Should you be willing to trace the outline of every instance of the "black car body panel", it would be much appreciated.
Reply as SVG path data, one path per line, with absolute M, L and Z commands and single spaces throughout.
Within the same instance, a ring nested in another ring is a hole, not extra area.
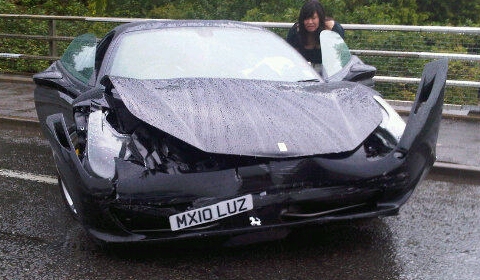
M 383 136 L 381 105 L 375 101 L 379 96 L 372 89 L 359 84 L 346 82 L 318 83 L 271 82 L 255 80 L 212 79 L 144 80 L 101 75 L 102 64 L 97 50 L 95 82 L 74 90 L 65 85 L 69 74 L 58 67 L 50 68 L 49 73 L 36 75 L 35 101 L 42 128 L 51 145 L 59 175 L 76 207 L 78 218 L 92 236 L 100 240 L 110 242 L 163 241 L 188 238 L 239 234 L 339 220 L 395 215 L 434 163 L 436 142 L 441 116 L 448 61 L 434 61 L 425 67 L 415 102 L 402 136 L 391 141 Z M 173 231 L 168 217 L 245 195 L 251 195 L 254 208 L 230 217 Z M 129 140 L 122 144 L 112 162 L 112 176 L 99 174 L 89 152 L 89 131 L 93 131 L 94 116 L 99 119 L 99 126 Z M 108 43 L 124 32 L 141 29 L 205 24 L 196 22 L 137 23 L 117 28 L 104 39 L 103 55 L 109 56 Z M 208 22 L 206 24 L 250 28 L 240 23 Z M 287 151 L 280 149 L 279 142 L 286 144 Z

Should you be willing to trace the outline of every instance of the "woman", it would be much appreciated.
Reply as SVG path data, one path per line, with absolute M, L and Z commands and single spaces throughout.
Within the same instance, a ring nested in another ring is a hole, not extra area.
M 287 37 L 287 42 L 300 52 L 300 54 L 316 68 L 317 64 L 319 66 L 322 62 L 322 57 L 321 52 L 319 35 L 322 30 L 332 30 L 340 34 L 343 39 L 344 37 L 344 29 L 331 18 L 326 18 L 324 9 L 318 1 L 314 0 L 310 0 L 304 4 L 300 11 L 298 22 L 294 24 L 292 28 L 289 31 Z

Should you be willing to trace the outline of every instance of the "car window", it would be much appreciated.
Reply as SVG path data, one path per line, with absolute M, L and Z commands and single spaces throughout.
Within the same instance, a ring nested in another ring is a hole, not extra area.
M 131 32 L 120 38 L 110 71 L 110 75 L 141 79 L 203 78 L 223 78 L 252 79 L 276 81 L 293 81 L 319 79 L 319 76 L 305 60 L 279 36 L 271 32 L 260 30 L 238 28 L 204 27 L 185 27 Z
M 63 55 L 60 60 L 62 64 L 69 73 L 84 83 L 88 83 L 93 71 L 95 59 L 96 37 L 92 34 L 85 34 L 75 38 L 70 44 Z

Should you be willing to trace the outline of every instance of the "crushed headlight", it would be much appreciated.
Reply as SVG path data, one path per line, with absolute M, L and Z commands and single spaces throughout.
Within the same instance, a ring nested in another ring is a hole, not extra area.
M 119 157 L 123 144 L 129 141 L 130 137 L 119 133 L 113 129 L 106 119 L 107 113 L 104 113 L 100 110 L 90 113 L 88 121 L 87 152 L 87 156 L 90 167 L 98 176 L 111 179 L 115 174 L 115 157 Z
M 397 112 L 383 99 L 377 95 L 372 97 L 380 104 L 383 109 L 382 112 L 382 121 L 380 127 L 389 132 L 396 140 L 398 142 L 402 136 L 404 132 L 406 124 Z

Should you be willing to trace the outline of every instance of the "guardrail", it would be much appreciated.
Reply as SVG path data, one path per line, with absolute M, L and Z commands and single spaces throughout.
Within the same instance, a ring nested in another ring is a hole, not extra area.
M 352 49 L 352 53 L 359 56 L 368 63 L 377 66 L 375 62 L 369 62 L 369 57 L 386 59 L 391 58 L 402 59 L 400 63 L 385 70 L 379 69 L 379 75 L 375 77 L 376 82 L 395 84 L 402 86 L 413 83 L 419 83 L 418 73 L 422 69 L 415 69 L 415 77 L 394 76 L 395 69 L 402 66 L 404 61 L 421 60 L 429 60 L 441 58 L 446 58 L 452 61 L 465 62 L 469 68 L 480 69 L 480 46 L 473 47 L 466 53 L 459 53 L 448 51 L 434 52 L 430 51 L 400 50 L 370 49 L 378 46 L 368 46 L 361 49 L 355 48 L 355 44 L 362 39 L 361 32 L 376 32 L 375 35 L 384 36 L 388 32 L 398 32 L 415 34 L 405 40 L 415 41 L 418 34 L 457 35 L 461 37 L 470 36 L 478 36 L 477 45 L 480 40 L 480 28 L 472 27 L 419 26 L 383 25 L 341 24 L 348 33 L 347 42 Z M 46 55 L 36 54 L 24 54 L 4 52 L 0 48 L 0 58 L 9 59 L 41 60 L 50 61 L 58 59 L 59 53 L 58 43 L 71 41 L 74 37 L 61 35 L 58 29 L 58 22 L 81 22 L 94 24 L 103 23 L 116 24 L 137 21 L 152 20 L 140 18 L 115 18 L 71 16 L 24 15 L 12 14 L 0 14 L 0 20 L 26 20 L 47 22 L 48 28 L 48 33 L 44 35 L 32 34 L 20 34 L 0 33 L 0 40 L 11 39 L 42 41 L 48 42 L 48 51 Z M 447 86 L 465 88 L 470 89 L 470 95 L 474 95 L 480 88 L 480 75 L 478 76 L 468 76 L 463 79 L 451 79 L 447 80 Z M 285 32 L 293 23 L 272 22 L 248 22 L 251 24 Z M 348 40 L 354 36 L 353 43 Z

